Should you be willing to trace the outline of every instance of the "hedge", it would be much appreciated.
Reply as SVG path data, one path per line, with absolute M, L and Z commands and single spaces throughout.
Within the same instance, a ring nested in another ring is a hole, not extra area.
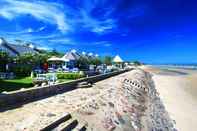
M 78 79 L 84 77 L 84 75 L 77 73 L 57 73 L 57 78 L 60 79 Z

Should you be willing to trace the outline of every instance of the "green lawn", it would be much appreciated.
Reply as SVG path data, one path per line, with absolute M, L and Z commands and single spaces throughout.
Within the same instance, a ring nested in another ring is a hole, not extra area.
M 18 78 L 10 80 L 0 80 L 0 92 L 7 91 L 7 92 L 12 91 L 18 90 L 22 88 L 28 88 L 33 87 L 32 78 L 28 77 L 24 77 L 22 78 Z M 58 80 L 60 83 L 62 82 L 66 82 L 71 80 L 69 79 L 58 79 Z
M 10 80 L 0 80 L 0 92 L 7 91 L 12 91 L 17 90 L 23 88 L 28 88 L 33 86 L 32 79 L 33 78 L 28 77 L 24 77 L 22 78 L 18 78 Z

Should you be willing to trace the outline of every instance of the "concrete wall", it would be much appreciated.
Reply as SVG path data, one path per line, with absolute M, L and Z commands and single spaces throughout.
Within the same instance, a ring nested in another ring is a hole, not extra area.
M 120 71 L 109 73 L 103 75 L 99 75 L 86 78 L 84 78 L 67 82 L 57 84 L 48 86 L 40 87 L 35 87 L 27 89 L 12 92 L 4 93 L 0 94 L 0 109 L 2 108 L 10 105 L 23 104 L 30 102 L 31 102 L 48 97 L 58 94 L 63 93 L 67 91 L 72 90 L 76 88 L 78 83 L 86 81 L 90 83 L 94 83 L 105 79 L 110 77 L 129 71 L 127 70 L 124 70 Z

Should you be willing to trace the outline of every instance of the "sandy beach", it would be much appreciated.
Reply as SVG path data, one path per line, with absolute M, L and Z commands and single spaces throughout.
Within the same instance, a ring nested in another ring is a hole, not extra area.
M 179 69 L 171 69 L 171 68 L 167 70 L 165 69 L 161 69 L 149 66 L 150 67 L 144 67 L 143 69 L 152 73 L 153 75 L 153 79 L 157 90 L 160 94 L 160 96 L 166 108 L 166 109 L 169 113 L 170 117 L 176 121 L 176 128 L 180 131 L 196 131 L 197 127 L 197 117 L 194 116 L 197 114 L 197 71 L 195 70 Z

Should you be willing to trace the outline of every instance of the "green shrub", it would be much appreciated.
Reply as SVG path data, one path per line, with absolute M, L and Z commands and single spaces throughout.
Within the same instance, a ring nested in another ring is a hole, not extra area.
M 78 79 L 84 77 L 84 75 L 77 73 L 57 73 L 57 78 L 60 79 Z
M 113 68 L 111 71 L 113 72 L 118 71 L 118 68 Z

